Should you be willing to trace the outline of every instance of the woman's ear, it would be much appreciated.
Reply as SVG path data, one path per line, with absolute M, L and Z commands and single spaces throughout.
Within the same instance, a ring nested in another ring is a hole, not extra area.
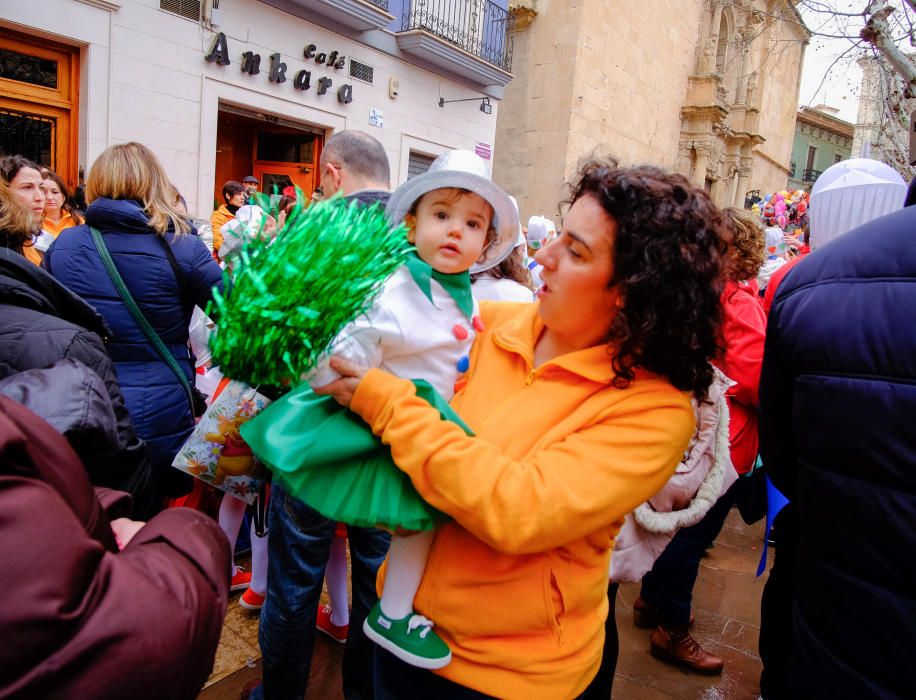
M 407 225 L 408 229 L 407 235 L 407 239 L 410 244 L 415 244 L 416 240 L 416 235 L 415 231 L 416 227 L 416 219 L 415 215 L 409 213 L 405 216 L 404 221 L 405 225 Z

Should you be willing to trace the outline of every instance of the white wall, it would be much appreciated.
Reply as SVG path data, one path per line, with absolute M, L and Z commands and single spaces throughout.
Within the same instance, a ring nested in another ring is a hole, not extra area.
M 216 35 L 199 24 L 160 10 L 158 0 L 44 0 L 40 3 L 17 2 L 4 11 L 4 20 L 14 28 L 83 47 L 80 92 L 80 164 L 88 169 L 97 154 L 111 144 L 137 139 L 152 148 L 162 160 L 175 184 L 188 200 L 190 211 L 202 217 L 209 214 L 214 184 L 217 104 L 223 100 L 310 123 L 330 131 L 344 128 L 365 130 L 380 140 L 389 154 L 395 186 L 406 179 L 408 148 L 434 154 L 450 148 L 474 148 L 476 142 L 494 143 L 497 109 L 490 115 L 482 114 L 476 101 L 438 107 L 439 96 L 449 99 L 480 97 L 480 93 L 254 0 L 221 0 L 222 30 L 227 36 L 232 65 L 222 66 L 204 61 Z M 334 50 L 374 67 L 374 85 L 349 79 L 347 67 L 337 71 L 303 58 L 303 48 L 311 42 L 327 53 Z M 278 84 L 268 81 L 269 55 L 277 51 L 287 66 L 287 82 Z M 241 55 L 245 50 L 261 54 L 261 74 L 253 76 L 241 72 Z M 304 92 L 293 89 L 293 77 L 302 67 L 312 71 L 312 88 Z M 336 89 L 345 82 L 353 85 L 353 103 L 339 104 Z M 384 113 L 384 128 L 369 127 L 370 106 Z M 317 96 L 317 80 L 325 75 L 335 82 L 326 95 Z M 397 76 L 401 87 L 397 99 L 387 97 L 390 76 Z M 111 11 L 99 6 L 119 6 Z

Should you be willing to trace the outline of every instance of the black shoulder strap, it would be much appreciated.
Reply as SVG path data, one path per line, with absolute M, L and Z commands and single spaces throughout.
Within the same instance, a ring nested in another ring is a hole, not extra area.
M 164 249 L 166 256 L 173 271 L 181 298 L 185 300 L 184 286 L 183 281 L 184 277 L 179 266 L 170 242 L 162 235 L 157 234 L 156 238 L 160 241 Z

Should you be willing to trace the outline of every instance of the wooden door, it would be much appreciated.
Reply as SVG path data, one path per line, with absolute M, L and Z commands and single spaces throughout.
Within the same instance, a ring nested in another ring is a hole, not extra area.
M 78 183 L 78 49 L 0 28 L 0 155 L 21 154 L 56 171 L 72 190 Z

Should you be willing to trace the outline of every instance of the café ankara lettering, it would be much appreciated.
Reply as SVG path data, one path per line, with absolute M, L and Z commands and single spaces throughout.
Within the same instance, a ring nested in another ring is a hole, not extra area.
M 313 82 L 312 70 L 305 68 L 290 74 L 287 64 L 281 60 L 281 53 L 271 53 L 264 63 L 260 54 L 245 50 L 241 56 L 240 68 L 242 72 L 251 75 L 258 75 L 263 71 L 267 72 L 269 82 L 280 84 L 290 82 L 295 90 L 306 92 L 314 87 L 318 96 L 326 95 L 334 85 L 333 78 L 325 76 L 319 77 Z M 322 65 L 339 71 L 346 66 L 346 57 L 335 50 L 328 52 L 320 51 L 318 46 L 310 43 L 303 49 L 303 58 L 317 65 Z M 230 53 L 226 35 L 220 31 L 215 37 L 210 50 L 205 56 L 206 61 L 222 66 L 231 65 Z M 345 104 L 352 102 L 352 84 L 345 84 L 338 87 L 336 91 L 338 102 Z

